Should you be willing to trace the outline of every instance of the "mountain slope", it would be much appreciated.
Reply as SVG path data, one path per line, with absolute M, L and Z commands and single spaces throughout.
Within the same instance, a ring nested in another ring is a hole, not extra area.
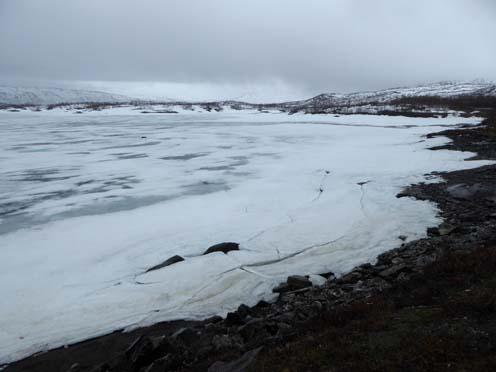
M 20 87 L 0 86 L 0 104 L 27 105 L 42 105 L 64 103 L 78 103 L 101 102 L 124 102 L 132 100 L 129 97 L 97 91 L 55 88 Z
M 468 95 L 496 96 L 496 85 L 488 83 L 467 83 L 444 82 L 433 84 L 414 87 L 394 88 L 371 92 L 362 92 L 346 94 L 329 93 L 319 95 L 307 100 L 291 102 L 285 104 L 291 106 L 309 107 L 312 106 L 325 106 L 329 107 L 334 106 L 355 106 L 372 105 L 387 104 L 401 98 L 410 97 L 435 96 L 446 98 Z

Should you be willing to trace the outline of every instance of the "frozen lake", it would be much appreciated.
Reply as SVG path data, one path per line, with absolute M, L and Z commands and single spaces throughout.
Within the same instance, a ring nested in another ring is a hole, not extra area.
M 360 263 L 372 261 L 380 253 L 400 245 L 399 234 L 415 239 L 425 236 L 425 228 L 439 223 L 433 204 L 394 196 L 406 185 L 426 180 L 425 173 L 480 166 L 489 162 L 463 162 L 472 154 L 426 149 L 447 142 L 441 138 L 425 140 L 424 135 L 458 123 L 476 123 L 480 120 L 451 117 L 443 119 L 421 119 L 369 116 L 316 116 L 247 112 L 156 114 L 140 114 L 127 109 L 117 109 L 79 115 L 58 110 L 38 113 L 0 113 L 0 343 L 0 365 L 31 353 L 121 329 L 177 318 L 199 318 L 229 312 L 242 303 L 253 305 L 261 299 L 272 299 L 271 288 L 291 274 L 341 273 Z M 200 256 L 211 245 L 226 241 L 240 242 L 240 251 Z M 178 253 L 186 261 L 145 274 L 145 270 Z

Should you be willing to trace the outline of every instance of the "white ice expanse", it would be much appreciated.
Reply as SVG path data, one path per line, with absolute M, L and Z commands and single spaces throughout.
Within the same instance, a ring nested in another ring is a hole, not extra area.
M 159 321 L 183 318 L 201 318 L 230 311 L 242 303 L 253 305 L 261 299 L 272 300 L 271 288 L 290 274 L 342 273 L 400 244 L 399 235 L 406 235 L 410 240 L 425 236 L 426 227 L 439 224 L 435 207 L 430 203 L 394 197 L 406 185 L 426 180 L 425 173 L 474 167 L 489 163 L 481 161 L 463 162 L 471 153 L 431 151 L 426 148 L 447 142 L 446 138 L 427 139 L 422 136 L 456 123 L 478 124 L 478 118 L 417 119 L 400 117 L 300 115 L 248 112 L 140 114 L 127 107 L 95 113 L 76 114 L 64 111 L 0 113 L 0 318 L 0 363 L 7 363 L 40 351 L 122 329 L 148 325 Z M 241 251 L 200 256 L 208 246 L 227 240 L 241 243 Z M 187 261 L 145 274 L 145 270 L 176 254 L 182 255 Z

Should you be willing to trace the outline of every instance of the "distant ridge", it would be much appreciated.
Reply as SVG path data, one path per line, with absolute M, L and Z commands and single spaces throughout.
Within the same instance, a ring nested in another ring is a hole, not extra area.
M 303 106 L 312 104 L 341 105 L 358 105 L 386 103 L 402 98 L 409 97 L 436 96 L 446 98 L 467 95 L 471 95 L 496 96 L 496 85 L 491 83 L 481 82 L 440 82 L 438 83 L 410 87 L 392 88 L 383 90 L 343 94 L 335 93 L 327 93 L 318 95 L 310 99 L 301 101 L 293 102 Z
M 58 88 L 19 87 L 4 86 L 0 86 L 0 104 L 27 105 L 44 105 L 66 103 L 87 103 L 94 102 L 98 103 L 105 102 L 127 102 L 133 99 L 126 96 L 107 93 L 99 91 Z
M 379 106 L 393 104 L 399 99 L 415 97 L 439 97 L 444 98 L 470 96 L 496 97 L 496 85 L 491 83 L 475 81 L 473 82 L 443 82 L 412 87 L 391 88 L 382 90 L 350 93 L 323 93 L 309 99 L 277 103 L 261 103 L 257 104 L 233 100 L 211 101 L 207 103 L 219 106 L 232 105 L 238 105 L 244 108 L 269 107 L 304 110 L 305 108 L 320 107 L 348 107 Z M 146 103 L 160 103 L 165 105 L 184 104 L 203 104 L 208 102 L 161 100 L 154 99 L 146 100 L 137 100 L 131 97 L 99 91 L 59 88 L 18 87 L 0 86 L 0 104 L 7 105 L 42 105 L 65 104 L 104 103 L 129 103 L 133 102 Z

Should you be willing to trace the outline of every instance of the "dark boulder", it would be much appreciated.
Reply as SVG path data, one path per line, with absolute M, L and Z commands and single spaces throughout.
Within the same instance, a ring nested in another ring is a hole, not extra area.
M 433 236 L 437 236 L 441 235 L 439 233 L 439 228 L 437 227 L 431 227 L 427 228 L 427 235 L 431 237 Z
M 216 252 L 221 252 L 225 254 L 226 254 L 231 251 L 238 250 L 239 250 L 239 244 L 234 242 L 224 242 L 212 246 L 207 249 L 203 254 L 204 255 Z
M 287 283 L 291 290 L 296 290 L 305 288 L 313 286 L 311 280 L 305 276 L 295 275 L 287 277 Z
M 242 304 L 238 307 L 237 311 L 238 315 L 242 318 L 240 319 L 244 319 L 251 314 L 251 308 L 244 304 Z
M 287 283 L 281 283 L 272 289 L 273 293 L 284 293 L 290 291 L 290 288 Z
M 162 268 L 166 267 L 179 262 L 184 261 L 184 258 L 178 255 L 176 255 L 171 257 L 165 261 L 161 263 L 146 270 L 146 272 L 148 272 L 161 269 Z
M 230 326 L 233 325 L 240 325 L 244 324 L 243 317 L 237 312 L 228 312 L 226 316 L 226 321 L 225 319 L 226 324 Z
M 288 276 L 286 283 L 282 283 L 272 289 L 273 293 L 282 293 L 299 290 L 310 287 L 313 285 L 311 281 L 308 277 L 298 275 Z

